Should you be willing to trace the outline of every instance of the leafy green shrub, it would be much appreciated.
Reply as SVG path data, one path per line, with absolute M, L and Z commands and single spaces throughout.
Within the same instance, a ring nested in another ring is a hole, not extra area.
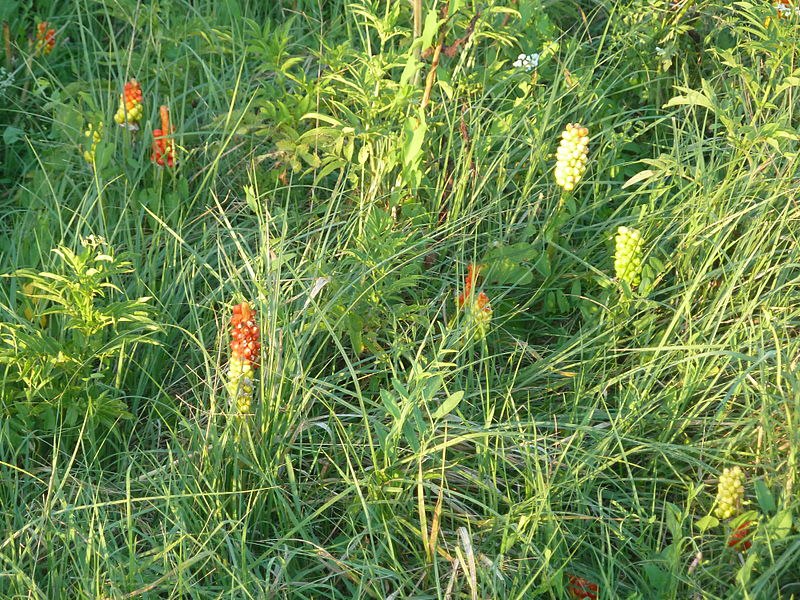
M 41 272 L 25 269 L 6 276 L 24 284 L 16 293 L 28 297 L 27 318 L 12 313 L 9 320 L 0 322 L 0 367 L 4 384 L 0 390 L 0 414 L 3 418 L 3 438 L 13 444 L 19 443 L 23 436 L 48 434 L 60 427 L 70 429 L 82 424 L 89 431 L 98 426 L 110 427 L 120 418 L 129 418 L 122 388 L 135 348 L 140 344 L 157 344 L 154 335 L 161 330 L 152 317 L 153 309 L 147 304 L 148 298 L 128 299 L 113 280 L 132 272 L 131 263 L 114 255 L 101 239 L 92 237 L 83 241 L 83 250 L 77 254 L 63 245 L 53 250 L 61 262 L 56 272 Z

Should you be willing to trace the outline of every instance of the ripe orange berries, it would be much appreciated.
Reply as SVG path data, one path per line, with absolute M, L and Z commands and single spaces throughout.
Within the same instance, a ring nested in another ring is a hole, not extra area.
M 753 521 L 745 521 L 738 526 L 732 533 L 729 538 L 727 545 L 730 548 L 743 552 L 748 550 L 752 546 L 752 541 L 749 539 L 752 532 L 751 530 L 753 525 Z
M 480 267 L 469 263 L 467 276 L 465 278 L 464 290 L 458 295 L 457 304 L 459 308 L 463 308 L 466 300 L 472 295 L 472 291 L 477 281 L 478 276 L 480 272 Z
M 234 306 L 231 321 L 231 357 L 229 365 L 227 387 L 233 399 L 238 413 L 245 414 L 250 412 L 253 397 L 254 373 L 258 366 L 260 351 L 260 330 L 256 322 L 256 315 L 247 302 Z
M 160 166 L 175 167 L 174 145 L 170 135 L 174 131 L 170 124 L 169 111 L 167 106 L 163 105 L 160 108 L 161 128 L 157 128 L 153 132 L 154 139 L 152 149 L 151 160 Z
M 135 79 L 131 79 L 129 82 L 125 83 L 123 93 L 120 97 L 120 105 L 114 117 L 116 123 L 131 130 L 138 130 L 138 124 L 143 115 L 143 107 L 142 102 L 143 96 L 140 84 Z
M 41 22 L 37 25 L 36 44 L 35 48 L 37 52 L 41 52 L 46 55 L 50 53 L 55 46 L 55 30 L 51 28 L 48 29 L 48 22 Z
M 456 301 L 458 308 L 465 309 L 466 316 L 470 319 L 479 339 L 484 338 L 488 332 L 492 316 L 492 309 L 490 305 L 488 296 L 482 291 L 475 295 L 474 290 L 480 271 L 480 265 L 469 264 L 468 268 L 468 272 L 465 278 L 464 289 L 458 296 Z
M 599 590 L 598 585 L 575 575 L 568 575 L 569 581 L 567 589 L 571 597 L 577 600 L 597 600 Z

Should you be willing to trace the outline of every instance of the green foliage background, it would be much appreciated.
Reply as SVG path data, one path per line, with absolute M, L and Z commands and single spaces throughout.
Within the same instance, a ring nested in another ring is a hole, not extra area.
M 90 1 L 7 0 L 0 8 L 7 30 L 0 81 L 0 380 L 0 598 L 565 598 L 571 574 L 598 584 L 600 598 L 797 598 L 800 593 L 798 513 L 800 265 L 798 246 L 798 17 L 778 18 L 771 2 L 470 0 Z M 254 415 L 236 415 L 224 387 L 230 309 L 245 299 L 258 311 L 263 345 Z M 554 152 L 566 123 L 582 123 L 591 131 L 589 169 L 573 194 L 563 193 L 553 182 Z M 619 226 L 636 227 L 645 241 L 642 279 L 636 290 L 614 277 L 614 236 Z M 712 515 L 718 474 L 737 464 L 748 476 L 739 520 L 719 523 Z M 159 104 L 170 106 L 179 167 L 164 171 L 149 161 Z M 491 300 L 491 322 L 484 336 L 471 311 L 456 308 L 469 264 L 482 266 L 477 288 Z M 134 77 L 144 88 L 144 120 L 136 134 L 112 122 L 124 82 Z M 83 160 L 86 124 L 106 123 L 93 168 Z M 41 20 L 58 30 L 53 53 L 37 53 L 33 39 Z M 749 520 L 753 546 L 744 553 L 728 547 L 729 534 Z M 540 64 L 530 72 L 511 66 L 519 54 L 536 53 Z

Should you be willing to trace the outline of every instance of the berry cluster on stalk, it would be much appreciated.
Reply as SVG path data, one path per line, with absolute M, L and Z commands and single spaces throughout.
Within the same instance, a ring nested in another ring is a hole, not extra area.
M 571 598 L 578 600 L 597 600 L 599 589 L 598 585 L 578 576 L 570 574 L 568 577 L 569 581 L 567 588 Z
M 250 307 L 248 303 L 244 302 L 234 307 L 230 324 L 231 328 L 231 355 L 227 378 L 227 388 L 233 400 L 236 409 L 239 414 L 246 414 L 250 412 L 254 393 L 254 377 L 255 371 L 258 367 L 258 360 L 260 353 L 260 330 L 256 322 L 256 313 Z
M 457 305 L 460 309 L 464 309 L 466 314 L 475 330 L 478 338 L 483 339 L 489 331 L 492 315 L 492 309 L 487 295 L 482 291 L 476 294 L 474 293 L 474 289 L 477 282 L 480 270 L 480 266 L 470 264 L 465 279 L 464 290 L 457 296 Z
M 52 28 L 48 28 L 48 22 L 41 22 L 37 25 L 36 44 L 35 48 L 37 52 L 40 52 L 45 55 L 51 53 L 55 46 L 56 41 L 55 38 L 55 30 Z
M 168 106 L 162 105 L 160 111 L 161 128 L 154 129 L 153 134 L 153 142 L 151 160 L 160 166 L 175 167 L 174 144 L 170 136 L 173 132 L 170 122 Z
M 143 115 L 143 105 L 142 103 L 143 95 L 140 84 L 134 79 L 125 83 L 123 93 L 120 97 L 120 105 L 114 117 L 116 123 L 131 130 L 138 130 L 139 126 L 138 124 L 141 120 Z
M 641 281 L 643 257 L 643 241 L 640 231 L 636 229 L 620 226 L 615 237 L 615 249 L 614 264 L 616 277 L 621 281 L 627 282 L 630 288 L 637 288 Z
M 96 127 L 91 123 L 89 123 L 87 129 L 84 133 L 85 136 L 89 145 L 87 149 L 84 150 L 83 155 L 86 162 L 93 165 L 95 161 L 96 149 L 101 140 L 104 127 L 103 121 L 100 121 Z
M 721 519 L 728 519 L 736 515 L 740 510 L 744 493 L 744 472 L 737 466 L 732 468 L 724 468 L 719 478 L 715 513 Z
M 751 537 L 753 532 L 754 523 L 751 521 L 745 521 L 737 526 L 731 534 L 728 540 L 727 546 L 739 552 L 746 552 L 752 545 Z
M 569 123 L 561 135 L 561 141 L 556 154 L 557 161 L 555 169 L 555 178 L 557 184 L 567 191 L 571 191 L 579 181 L 586 169 L 588 161 L 588 146 L 589 140 L 587 128 L 577 124 Z

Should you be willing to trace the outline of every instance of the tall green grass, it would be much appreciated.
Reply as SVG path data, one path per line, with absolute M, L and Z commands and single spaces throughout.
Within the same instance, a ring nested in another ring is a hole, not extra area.
M 120 355 L 115 386 L 133 417 L 99 426 L 88 417 L 24 429 L 10 375 L 20 358 L 4 337 L 0 409 L 0 598 L 567 598 L 570 574 L 595 582 L 601 598 L 792 598 L 800 595 L 800 536 L 797 531 L 799 266 L 797 201 L 796 20 L 765 21 L 772 7 L 745 3 L 719 8 L 688 2 L 677 9 L 642 1 L 579 3 L 454 3 L 445 44 L 465 35 L 462 47 L 440 61 L 419 155 L 409 151 L 430 62 L 409 78 L 413 14 L 407 2 L 46 2 L 5 14 L 13 37 L 16 81 L 2 100 L 6 191 L 0 193 L 1 272 L 59 271 L 53 249 L 95 234 L 132 260 L 133 274 L 115 276 L 109 297 L 148 298 L 161 328 L 157 346 L 132 344 Z M 230 308 L 245 299 L 258 310 L 264 346 L 253 416 L 236 416 L 224 386 Z M 728 549 L 729 524 L 705 528 L 722 467 L 735 465 L 747 472 L 746 507 L 760 514 L 750 551 Z M 574 194 L 563 194 L 551 177 L 559 134 L 572 121 L 590 128 L 590 167 Z M 623 224 L 642 231 L 649 268 L 646 285 L 632 292 L 613 278 L 613 235 Z M 489 335 L 477 337 L 455 302 L 470 263 L 487 263 L 481 283 L 493 309 Z M 179 150 L 177 171 L 159 170 L 149 162 L 150 136 L 160 104 L 170 104 Z M 146 105 L 142 131 L 134 137 L 111 122 L 122 85 L 131 76 L 143 83 Z M 11 276 L 0 289 L 3 333 L 39 327 L 24 315 L 23 278 Z M 25 37 L 43 19 L 60 31 L 55 52 L 26 61 Z M 87 167 L 78 149 L 87 121 L 107 124 L 96 170 Z M 66 347 L 70 338 L 61 316 L 51 315 L 43 331 Z M 533 74 L 510 67 L 517 54 L 537 51 L 543 58 Z

